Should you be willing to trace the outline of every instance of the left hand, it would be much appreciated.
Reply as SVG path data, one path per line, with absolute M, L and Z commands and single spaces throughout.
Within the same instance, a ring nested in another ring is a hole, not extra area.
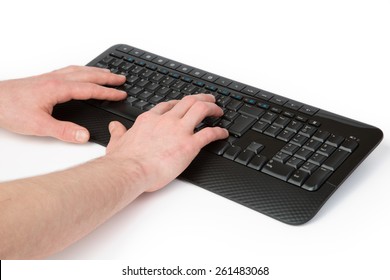
M 125 92 L 122 92 L 115 89 L 102 86 L 103 85 L 119 85 L 124 83 L 126 78 L 123 76 L 110 73 L 107 69 L 83 66 L 71 66 L 45 74 L 22 79 L 3 81 L 0 82 L 0 126 L 14 132 L 27 135 L 46 136 L 50 136 L 67 142 L 80 143 L 84 143 L 88 141 L 89 137 L 89 133 L 87 129 L 74 123 L 56 120 L 51 116 L 54 106 L 59 103 L 63 103 L 73 99 L 85 100 L 92 98 L 96 99 L 119 100 L 123 99 L 127 96 Z

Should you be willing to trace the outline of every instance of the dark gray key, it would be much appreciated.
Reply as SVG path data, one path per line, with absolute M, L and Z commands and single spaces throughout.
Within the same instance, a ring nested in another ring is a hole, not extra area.
M 252 158 L 255 154 L 253 151 L 247 150 L 245 150 L 241 152 L 235 160 L 237 162 L 244 165 L 247 165 L 248 163 Z
M 290 176 L 295 170 L 292 166 L 289 166 L 275 160 L 271 160 L 262 168 L 262 172 L 282 180 L 287 181 Z
M 248 104 L 244 104 L 239 110 L 240 113 L 253 117 L 258 119 L 261 115 L 263 115 L 265 111 L 262 109 Z
M 139 115 L 143 113 L 144 111 L 131 105 L 130 103 L 124 102 L 104 102 L 102 105 L 103 108 L 115 114 L 117 114 L 130 120 L 135 121 L 135 120 L 138 116 Z
M 262 121 L 258 121 L 252 128 L 253 130 L 263 133 L 269 125 L 268 123 Z
M 265 149 L 264 148 L 264 145 L 261 144 L 254 141 L 250 143 L 246 149 L 252 151 L 257 154 L 259 154 L 261 150 Z
M 350 154 L 350 153 L 346 151 L 341 149 L 337 149 L 323 164 L 322 166 L 328 169 L 333 171 L 337 169 L 344 161 Z
M 218 155 L 222 155 L 230 146 L 230 144 L 225 140 L 221 140 L 210 143 L 209 145 L 205 146 L 205 150 L 212 152 Z
M 293 175 L 289 178 L 288 182 L 293 184 L 299 186 L 299 187 L 303 185 L 304 181 L 309 177 L 309 173 L 305 172 L 301 170 L 296 170 Z
M 320 167 L 312 174 L 302 187 L 303 188 L 310 191 L 314 191 L 318 189 L 329 177 L 332 173 L 332 171 L 326 168 L 322 167 Z
M 286 142 L 290 141 L 290 139 L 296 134 L 293 131 L 285 129 L 285 130 L 282 131 L 277 137 L 277 139 L 279 139 Z
M 223 157 L 227 158 L 228 159 L 233 160 L 237 157 L 241 150 L 241 147 L 237 146 L 233 146 L 229 148 L 228 148 L 224 154 L 223 153 Z
M 347 139 L 341 144 L 340 149 L 342 149 L 346 151 L 351 153 L 352 152 L 357 148 L 358 144 L 359 143 L 353 140 Z
M 277 126 L 271 125 L 264 131 L 264 134 L 268 135 L 272 137 L 277 137 L 275 136 L 279 134 L 278 133 L 282 130 L 282 128 Z
M 260 170 L 267 161 L 267 158 L 263 155 L 255 155 L 248 164 L 247 166 L 251 168 L 256 170 Z
M 255 118 L 243 115 L 241 115 L 235 119 L 231 127 L 230 125 L 229 132 L 231 133 L 238 136 L 242 136 L 253 124 L 256 120 Z

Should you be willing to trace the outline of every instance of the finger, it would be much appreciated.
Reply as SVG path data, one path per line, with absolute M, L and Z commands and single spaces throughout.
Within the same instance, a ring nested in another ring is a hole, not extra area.
M 192 105 L 182 119 L 188 126 L 193 127 L 197 126 L 202 120 L 209 116 L 216 117 L 222 116 L 223 115 L 223 111 L 222 110 L 219 106 L 214 103 L 197 101 L 197 102 Z
M 119 122 L 117 121 L 111 121 L 109 125 L 109 131 L 111 136 L 110 141 L 110 143 L 114 143 L 121 137 L 125 134 L 127 130 L 126 127 Z
M 195 95 L 185 96 L 175 107 L 170 110 L 170 114 L 173 114 L 180 118 L 182 118 L 187 112 L 196 102 L 201 101 L 206 102 L 210 102 L 214 103 L 216 101 L 215 100 L 214 96 L 207 94 L 199 94 Z
M 126 80 L 126 77 L 122 75 L 119 75 L 104 71 L 99 71 L 87 69 L 83 69 L 83 70 L 76 71 L 63 74 L 63 78 L 68 81 L 82 82 L 99 84 L 100 85 L 119 85 L 123 84 Z
M 154 112 L 158 114 L 163 114 L 167 112 L 173 108 L 179 101 L 180 100 L 169 100 L 171 101 L 163 102 L 158 104 L 149 111 Z
M 91 83 L 74 83 L 68 82 L 70 83 L 64 83 L 59 89 L 57 97 L 57 103 L 62 103 L 74 99 L 80 100 L 95 99 L 118 101 L 123 99 L 127 97 L 127 93 L 126 92 L 98 85 Z
M 229 132 L 225 129 L 220 127 L 207 127 L 203 129 L 194 134 L 194 136 L 197 142 L 199 148 L 201 148 L 214 141 L 226 138 L 229 136 Z
M 103 68 L 88 66 L 84 66 L 72 65 L 63 68 L 52 71 L 52 73 L 63 74 L 84 70 L 85 71 L 96 71 L 109 73 L 111 71 L 108 69 Z
M 71 122 L 57 120 L 50 116 L 48 116 L 41 121 L 45 124 L 43 128 L 41 125 L 41 130 L 37 132 L 37 136 L 48 136 L 53 137 L 66 142 L 77 143 L 86 143 L 89 139 L 90 135 L 87 129 L 81 126 Z

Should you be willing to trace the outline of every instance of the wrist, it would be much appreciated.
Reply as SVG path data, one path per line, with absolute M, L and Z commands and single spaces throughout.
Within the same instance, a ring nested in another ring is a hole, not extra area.
M 110 155 L 106 155 L 95 160 L 97 164 L 102 165 L 107 172 L 110 179 L 114 181 L 117 186 L 121 186 L 126 189 L 133 193 L 137 192 L 139 196 L 141 193 L 145 192 L 148 187 L 147 172 L 143 166 L 139 161 L 129 158 L 118 158 Z

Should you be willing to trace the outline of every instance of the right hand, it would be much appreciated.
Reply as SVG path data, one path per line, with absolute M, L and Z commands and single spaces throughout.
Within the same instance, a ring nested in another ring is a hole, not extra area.
M 183 172 L 203 147 L 213 141 L 225 138 L 229 135 L 227 130 L 219 127 L 208 127 L 194 133 L 195 128 L 206 116 L 213 116 L 217 117 L 222 116 L 223 112 L 221 108 L 216 105 L 214 95 L 199 94 L 198 95 L 186 96 L 181 101 L 176 100 L 160 103 L 149 111 L 142 114 L 137 118 L 133 126 L 127 132 L 125 127 L 120 122 L 114 122 L 110 123 L 109 128 L 111 135 L 111 139 L 107 147 L 107 152 L 106 157 L 112 158 L 122 164 L 136 164 L 141 172 L 141 176 L 145 177 L 145 191 L 154 191 L 159 189 L 166 185 Z

